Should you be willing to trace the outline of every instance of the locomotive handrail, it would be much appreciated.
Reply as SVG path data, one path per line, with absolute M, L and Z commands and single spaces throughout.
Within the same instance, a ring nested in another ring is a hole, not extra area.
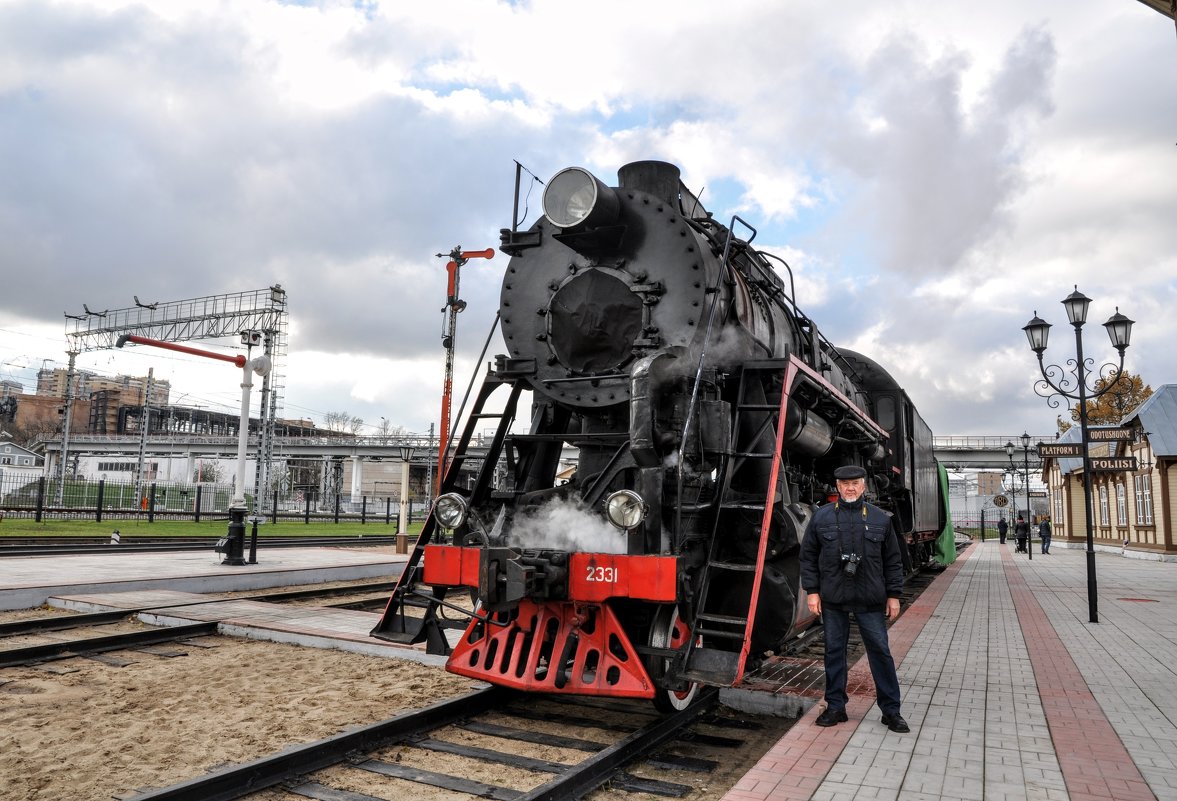
M 629 373 L 619 373 L 607 374 L 595 374 L 576 377 L 552 378 L 548 378 L 540 379 L 541 383 L 550 384 L 591 381 L 599 381 L 609 379 L 629 379 Z
M 791 307 L 795 312 L 798 311 L 795 296 L 795 281 L 791 267 L 784 258 L 762 250 L 758 250 L 754 252 L 760 256 L 774 259 L 782 263 L 788 272 L 790 286 L 788 299 Z

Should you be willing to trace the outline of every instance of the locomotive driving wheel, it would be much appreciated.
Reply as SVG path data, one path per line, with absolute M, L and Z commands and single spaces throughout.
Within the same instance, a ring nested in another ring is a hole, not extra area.
M 691 704 L 699 691 L 699 683 L 691 682 L 685 689 L 675 690 L 661 686 L 670 662 L 668 658 L 650 656 L 647 660 L 647 668 L 656 685 L 654 704 L 659 711 L 666 712 L 681 711 Z M 656 613 L 650 629 L 649 642 L 650 647 L 679 650 L 685 647 L 690 636 L 690 627 L 680 618 L 676 605 L 665 605 Z

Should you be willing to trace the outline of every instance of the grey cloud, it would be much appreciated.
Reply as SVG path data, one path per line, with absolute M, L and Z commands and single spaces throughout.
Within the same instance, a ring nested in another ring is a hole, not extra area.
M 910 275 L 946 273 L 958 268 L 967 252 L 1006 226 L 1004 209 L 1026 183 L 1017 139 L 1023 123 L 1034 121 L 1050 111 L 1049 75 L 1056 58 L 1049 37 L 1038 31 L 1026 32 L 1007 53 L 1002 69 L 991 83 L 985 99 L 969 115 L 960 103 L 961 76 L 968 63 L 962 55 L 929 62 L 911 43 L 892 40 L 870 59 L 858 101 L 877 113 L 886 127 L 869 132 L 860 125 L 843 125 L 830 139 L 830 157 L 864 182 L 831 232 L 842 236 L 866 222 L 881 263 L 891 270 Z

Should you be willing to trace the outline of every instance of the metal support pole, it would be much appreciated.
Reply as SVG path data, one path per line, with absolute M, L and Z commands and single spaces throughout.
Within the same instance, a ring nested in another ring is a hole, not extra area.
M 407 553 L 407 543 L 409 519 L 409 507 L 408 502 L 410 470 L 410 462 L 412 455 L 412 448 L 402 448 L 402 459 L 400 505 L 400 512 L 396 545 L 396 552 L 402 554 Z
M 1023 434 L 1024 466 L 1024 474 L 1027 508 L 1027 549 L 1028 559 L 1032 561 L 1033 551 L 1032 545 L 1033 535 L 1032 512 L 1031 506 L 1028 469 L 1029 471 L 1028 454 L 1029 448 L 1027 444 L 1027 440 Z
M 248 564 L 257 564 L 258 527 L 259 521 L 259 516 L 255 515 L 252 519 L 252 526 Z
M 151 409 L 150 402 L 153 385 L 153 368 L 149 368 L 145 393 L 142 400 L 140 418 L 140 440 L 136 472 L 135 493 L 136 502 L 141 504 L 143 496 L 142 492 L 144 479 L 145 454 L 150 423 L 150 415 Z
M 1093 524 L 1091 467 L 1089 449 L 1086 380 L 1081 325 L 1075 325 L 1079 402 L 1082 450 L 1086 536 L 1086 563 L 1089 618 L 1089 622 L 1098 623 L 1097 579 L 1094 546 L 1094 528 Z
M 68 352 L 69 358 L 66 382 L 63 416 L 63 433 L 60 463 L 58 467 L 60 473 L 57 502 L 59 506 L 64 505 L 64 489 L 68 459 L 69 437 L 72 424 L 72 404 L 74 397 L 74 386 L 76 377 L 75 368 L 75 363 L 78 351 L 72 350 Z
M 228 528 L 225 557 L 221 564 L 228 566 L 243 566 L 247 564 L 244 557 L 245 516 L 248 510 L 245 497 L 244 486 L 248 446 L 250 397 L 252 385 L 251 371 L 252 365 L 247 356 L 243 369 L 243 377 L 240 385 L 242 390 L 239 421 L 238 449 L 234 488 L 234 493 L 229 510 L 230 520 Z

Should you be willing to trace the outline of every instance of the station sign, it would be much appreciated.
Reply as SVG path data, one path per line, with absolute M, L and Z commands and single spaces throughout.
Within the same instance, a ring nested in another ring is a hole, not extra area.
M 1089 442 L 1132 442 L 1135 438 L 1133 430 L 1124 428 L 1094 429 L 1089 428 L 1087 432 L 1087 438 Z
M 1037 450 L 1039 458 L 1051 458 L 1082 457 L 1083 453 L 1083 445 L 1080 443 L 1038 443 Z
M 1091 470 L 1094 472 L 1098 471 L 1105 472 L 1134 471 L 1138 469 L 1136 457 L 1132 456 L 1126 457 L 1093 457 L 1089 459 Z
M 993 504 L 998 507 L 1002 507 L 1006 506 L 1009 502 L 1008 498 L 1003 495 L 997 495 L 993 497 Z

